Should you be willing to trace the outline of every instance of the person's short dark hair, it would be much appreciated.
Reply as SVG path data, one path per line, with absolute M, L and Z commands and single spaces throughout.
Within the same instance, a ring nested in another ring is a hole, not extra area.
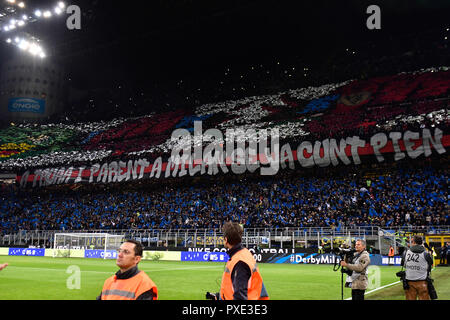
M 137 241 L 133 240 L 127 240 L 123 242 L 126 243 L 126 242 L 135 244 L 134 253 L 135 251 L 135 256 L 141 256 L 142 258 L 143 252 L 143 247 L 141 243 Z
M 423 243 L 423 238 L 421 236 L 417 235 L 416 234 L 413 238 L 414 243 L 418 245 L 422 245 Z
M 243 230 L 239 223 L 233 222 L 228 222 L 223 226 L 223 230 L 224 238 L 227 238 L 228 243 L 233 246 L 234 246 L 242 242 L 242 238 Z

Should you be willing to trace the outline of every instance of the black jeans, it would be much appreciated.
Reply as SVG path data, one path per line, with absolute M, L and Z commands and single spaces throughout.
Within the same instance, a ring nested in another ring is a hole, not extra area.
M 364 300 L 364 296 L 365 290 L 361 290 L 353 289 L 352 292 L 352 300 Z

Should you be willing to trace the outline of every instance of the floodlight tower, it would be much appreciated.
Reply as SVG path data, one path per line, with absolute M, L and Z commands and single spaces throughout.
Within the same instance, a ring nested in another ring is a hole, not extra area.
M 24 28 L 32 23 L 37 23 L 41 20 L 49 19 L 54 15 L 62 15 L 65 4 L 60 0 L 52 10 L 45 8 L 28 11 L 25 2 L 18 0 L 0 0 L 0 40 L 3 44 L 15 47 L 15 52 L 10 60 L 3 58 L 0 67 L 0 118 L 16 123 L 25 122 L 43 122 L 53 115 L 59 113 L 63 110 L 66 79 L 63 68 L 59 65 L 57 57 L 52 57 L 52 55 L 39 39 L 24 30 L 30 30 Z
M 4 62 L 0 70 L 0 117 L 9 121 L 17 123 L 24 122 L 43 122 L 53 115 L 61 112 L 64 107 L 65 80 L 64 71 L 57 63 L 53 63 L 50 59 L 43 59 L 36 55 L 34 56 L 24 51 L 16 53 L 13 58 Z

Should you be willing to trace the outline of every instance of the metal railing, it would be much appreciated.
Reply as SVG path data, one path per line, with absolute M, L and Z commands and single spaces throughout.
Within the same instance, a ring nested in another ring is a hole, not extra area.
M 0 246 L 24 246 L 33 245 L 51 248 L 55 233 L 98 233 L 121 234 L 127 238 L 140 240 L 145 246 L 186 247 L 193 247 L 222 246 L 223 233 L 221 229 L 134 229 L 110 230 L 100 229 L 98 230 L 22 230 L 10 234 L 0 235 Z M 252 228 L 244 230 L 243 243 L 253 245 L 261 245 L 283 247 L 295 247 L 299 242 L 306 246 L 319 244 L 324 239 L 331 240 L 350 238 L 361 238 L 376 241 L 380 247 L 380 233 L 383 229 L 377 226 L 361 227 L 323 228 Z M 388 229 L 400 233 L 408 232 L 413 233 L 436 234 L 450 233 L 450 226 L 410 226 L 412 227 L 390 228 Z

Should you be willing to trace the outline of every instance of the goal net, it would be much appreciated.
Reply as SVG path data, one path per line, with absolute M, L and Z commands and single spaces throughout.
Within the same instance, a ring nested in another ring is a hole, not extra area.
M 117 250 L 124 241 L 124 235 L 115 235 L 104 233 L 56 233 L 54 236 L 53 253 L 53 257 L 74 257 L 74 253 L 84 249 L 85 253 L 85 256 L 107 259 L 108 258 L 116 258 L 117 254 Z

